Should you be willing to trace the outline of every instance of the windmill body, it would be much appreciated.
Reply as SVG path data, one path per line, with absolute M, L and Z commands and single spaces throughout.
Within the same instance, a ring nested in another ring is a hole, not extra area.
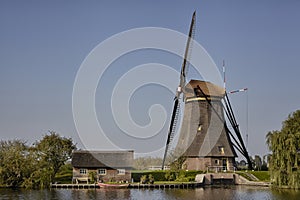
M 231 170 L 235 163 L 236 152 L 233 148 L 232 143 L 225 127 L 226 126 L 225 122 L 224 113 L 221 100 L 222 100 L 225 94 L 224 88 L 222 88 L 209 82 L 197 80 L 191 80 L 186 86 L 184 90 L 185 96 L 185 105 L 183 118 L 179 138 L 175 151 L 186 158 L 183 168 L 190 170 L 206 170 L 210 167 L 220 170 Z

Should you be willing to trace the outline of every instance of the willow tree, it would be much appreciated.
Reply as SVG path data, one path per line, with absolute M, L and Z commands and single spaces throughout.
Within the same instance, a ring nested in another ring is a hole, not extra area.
M 269 148 L 272 153 L 270 159 L 269 168 L 271 175 L 271 179 L 274 185 L 281 187 L 300 188 L 300 109 L 290 115 L 283 123 L 282 127 L 280 131 L 272 131 L 267 134 L 266 138 L 266 142 Z

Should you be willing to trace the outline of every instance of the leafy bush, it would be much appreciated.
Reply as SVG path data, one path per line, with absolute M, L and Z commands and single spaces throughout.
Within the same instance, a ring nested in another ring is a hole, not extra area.
M 91 182 L 94 183 L 97 181 L 97 177 L 96 179 L 97 173 L 94 171 L 90 171 L 92 172 L 88 172 L 90 173 L 88 174 Z
M 148 177 L 149 183 L 152 184 L 154 183 L 154 178 L 151 173 Z
M 147 175 L 142 175 L 140 179 L 140 183 L 145 184 L 149 181 L 148 180 Z
M 157 171 L 136 171 L 132 172 L 132 177 L 134 181 L 135 182 L 139 182 L 141 178 L 141 177 L 145 175 L 149 177 L 150 173 L 152 175 L 155 181 L 170 181 L 178 179 L 179 182 L 181 177 L 185 182 L 189 181 L 193 181 L 194 180 L 196 175 L 199 174 L 204 173 L 201 171 L 197 171 L 193 170 L 189 171 L 179 170 L 181 171 L 165 170 L 159 170 Z
M 139 172 L 139 171 L 132 172 L 132 177 L 134 181 L 135 182 L 139 182 L 142 176 L 144 175 L 149 176 L 151 173 L 153 177 L 156 181 L 165 181 L 165 172 L 160 170 L 161 171 L 143 171 Z
M 147 183 L 153 184 L 154 182 L 154 178 L 151 173 L 150 175 L 149 173 L 149 176 L 145 175 L 142 175 L 140 179 L 140 183 L 145 184 L 149 184 Z
M 174 177 L 175 177 L 174 173 L 170 172 L 172 171 L 167 171 L 165 174 L 165 179 L 168 181 L 174 181 Z

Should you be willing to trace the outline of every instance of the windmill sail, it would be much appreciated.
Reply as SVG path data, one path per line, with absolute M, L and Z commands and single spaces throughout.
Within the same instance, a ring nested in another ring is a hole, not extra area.
M 174 136 L 175 131 L 179 112 L 179 101 L 180 95 L 183 91 L 184 86 L 185 88 L 186 78 L 186 71 L 188 63 L 188 59 L 190 54 L 190 49 L 192 45 L 192 43 L 195 27 L 194 29 L 196 15 L 196 11 L 194 11 L 189 31 L 189 34 L 186 46 L 185 52 L 180 75 L 180 82 L 178 88 L 176 92 L 176 95 L 174 99 L 174 104 L 170 123 L 165 150 L 163 159 L 162 168 L 163 170 L 164 168 L 165 162 L 168 152 L 170 144 Z
M 162 166 L 162 170 L 164 169 L 165 161 L 168 151 L 170 144 L 174 136 L 175 128 L 176 130 L 176 125 L 178 117 L 179 107 L 179 99 L 175 97 L 173 110 L 171 118 L 171 120 L 169 128 L 167 140 L 164 154 Z

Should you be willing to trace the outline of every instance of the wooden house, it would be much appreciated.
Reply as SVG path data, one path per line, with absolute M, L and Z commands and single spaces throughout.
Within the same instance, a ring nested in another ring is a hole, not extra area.
M 71 163 L 73 167 L 73 183 L 83 182 L 83 181 L 88 183 L 92 181 L 109 182 L 131 182 L 131 171 L 133 164 L 133 153 L 134 155 L 133 149 L 129 151 L 75 151 L 73 154 Z

